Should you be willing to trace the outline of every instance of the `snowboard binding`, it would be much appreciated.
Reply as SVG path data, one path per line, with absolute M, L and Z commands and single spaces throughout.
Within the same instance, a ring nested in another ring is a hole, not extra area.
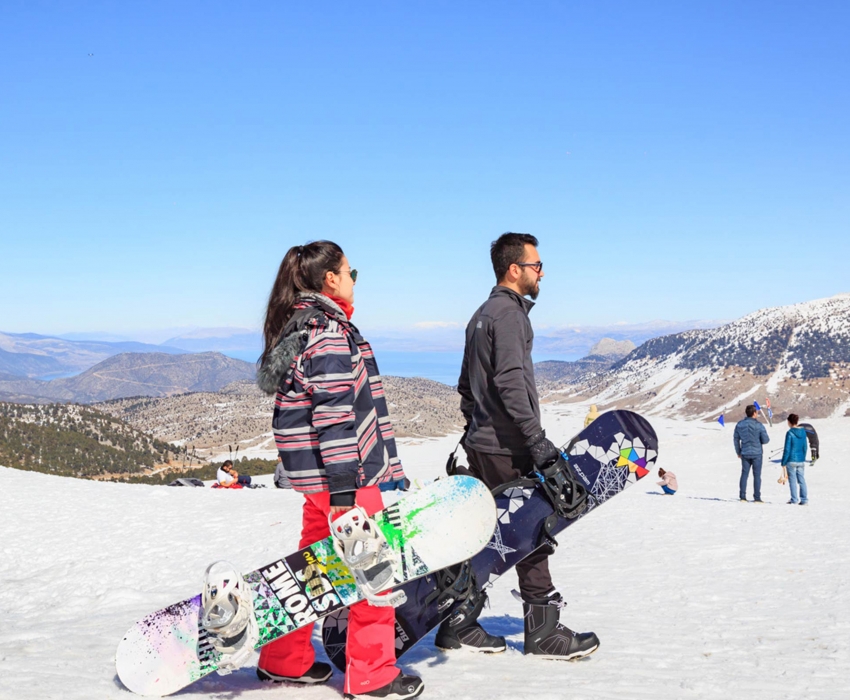
M 424 599 L 426 605 L 436 600 L 438 611 L 442 614 L 450 610 L 452 611 L 446 619 L 449 627 L 454 628 L 461 626 L 468 620 L 475 621 L 482 610 L 487 601 L 487 595 L 477 584 L 470 559 L 460 564 L 437 572 L 436 577 L 437 588 Z
M 226 561 L 218 561 L 211 564 L 205 571 L 202 598 L 202 610 L 201 625 L 207 633 L 210 644 L 221 655 L 217 662 L 219 674 L 226 675 L 243 665 L 250 657 L 259 638 L 259 632 L 254 612 L 252 591 L 232 564 Z
M 538 480 L 541 489 L 559 516 L 572 521 L 586 511 L 588 493 L 585 487 L 572 474 L 569 467 L 569 459 L 567 453 L 561 453 L 558 459 L 550 465 L 540 470 L 533 472 L 533 476 Z
M 557 521 L 557 517 L 573 520 L 582 515 L 587 509 L 588 491 L 575 477 L 569 466 L 569 458 L 566 452 L 561 452 L 558 458 L 545 467 L 531 472 L 525 477 L 503 484 L 492 490 L 494 497 L 514 488 L 539 488 L 554 509 L 556 517 L 548 521 L 544 526 L 545 531 L 543 535 L 544 541 L 538 544 L 553 547 L 558 545 L 548 533 Z
M 383 534 L 372 519 L 359 506 L 355 506 L 330 523 L 335 551 L 351 570 L 357 584 L 370 604 L 380 607 L 398 607 L 407 601 L 404 591 L 398 591 L 379 597 L 378 593 L 390 588 L 394 579 L 393 575 L 398 565 L 394 552 L 389 546 Z
M 475 580 L 470 560 L 466 560 L 460 564 L 437 571 L 434 575 L 436 586 L 435 590 L 428 594 L 424 601 L 426 605 L 436 600 L 438 612 L 442 613 L 451 608 L 455 603 L 464 602 L 480 593 Z

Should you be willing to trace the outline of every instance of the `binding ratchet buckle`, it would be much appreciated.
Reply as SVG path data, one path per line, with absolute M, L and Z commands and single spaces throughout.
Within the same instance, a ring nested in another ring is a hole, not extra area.
M 383 534 L 372 519 L 357 505 L 334 520 L 329 522 L 335 550 L 351 571 L 359 587 L 370 604 L 381 607 L 398 607 L 406 602 L 406 596 L 403 590 L 380 596 L 377 594 L 393 586 L 394 574 L 398 567 L 394 551 L 390 548 Z
M 533 472 L 533 476 L 538 480 L 543 491 L 559 516 L 571 520 L 580 516 L 587 508 L 587 490 L 572 474 L 568 466 L 569 456 L 561 451 L 559 458 L 549 466 L 543 469 Z
M 429 605 L 437 600 L 437 609 L 441 614 L 457 602 L 465 601 L 475 594 L 477 588 L 470 559 L 455 565 L 438 571 L 431 575 L 435 578 L 436 588 L 425 597 L 425 605 Z

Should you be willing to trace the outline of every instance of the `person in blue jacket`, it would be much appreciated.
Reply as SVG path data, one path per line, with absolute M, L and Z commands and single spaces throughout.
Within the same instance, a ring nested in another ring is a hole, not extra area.
M 736 424 L 733 436 L 733 440 L 737 456 L 741 459 L 742 468 L 739 486 L 739 497 L 741 501 L 746 501 L 746 489 L 750 469 L 752 469 L 754 486 L 754 502 L 761 503 L 761 475 L 763 455 L 763 445 L 769 443 L 769 437 L 765 428 L 756 418 L 757 411 L 754 405 L 748 405 L 745 410 L 746 418 Z
M 798 427 L 799 415 L 791 413 L 787 419 L 789 429 L 786 435 L 783 454 L 781 462 L 787 471 L 791 499 L 787 503 L 804 505 L 808 503 L 807 485 L 804 476 L 807 447 L 807 438 L 805 428 Z M 798 496 L 798 485 L 799 487 L 799 499 Z

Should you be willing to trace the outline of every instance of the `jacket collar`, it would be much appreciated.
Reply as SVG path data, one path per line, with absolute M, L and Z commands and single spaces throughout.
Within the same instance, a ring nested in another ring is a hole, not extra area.
M 522 307 L 527 315 L 536 303 L 519 294 L 510 288 L 500 285 L 496 285 L 491 291 L 490 297 L 493 297 L 497 295 L 506 295 L 513 299 Z
M 295 357 L 302 352 L 309 331 L 305 325 L 295 325 L 287 324 L 284 333 L 269 355 L 258 368 L 256 377 L 258 386 L 267 394 L 274 394 L 278 390 L 280 382 L 288 372 Z M 358 343 L 363 342 L 359 332 L 348 320 L 343 310 L 333 301 L 322 293 L 306 292 L 298 294 L 298 300 L 295 305 L 296 310 L 307 309 L 311 307 L 319 309 L 328 317 L 336 320 L 347 329 Z
M 309 305 L 317 306 L 323 309 L 328 316 L 334 318 L 339 321 L 350 324 L 343 310 L 331 299 L 326 295 L 316 292 L 301 292 L 298 296 L 299 300 L 298 305 L 302 307 Z

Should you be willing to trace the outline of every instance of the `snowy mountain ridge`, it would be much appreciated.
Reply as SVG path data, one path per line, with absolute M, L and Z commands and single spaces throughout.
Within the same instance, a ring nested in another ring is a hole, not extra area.
M 809 417 L 825 417 L 850 405 L 850 293 L 787 306 L 760 310 L 719 328 L 688 331 L 649 340 L 605 372 L 590 378 L 579 388 L 578 395 L 591 396 L 604 404 L 672 415 L 678 413 L 708 419 L 727 411 L 740 412 L 747 403 L 770 399 L 781 416 L 793 411 Z

